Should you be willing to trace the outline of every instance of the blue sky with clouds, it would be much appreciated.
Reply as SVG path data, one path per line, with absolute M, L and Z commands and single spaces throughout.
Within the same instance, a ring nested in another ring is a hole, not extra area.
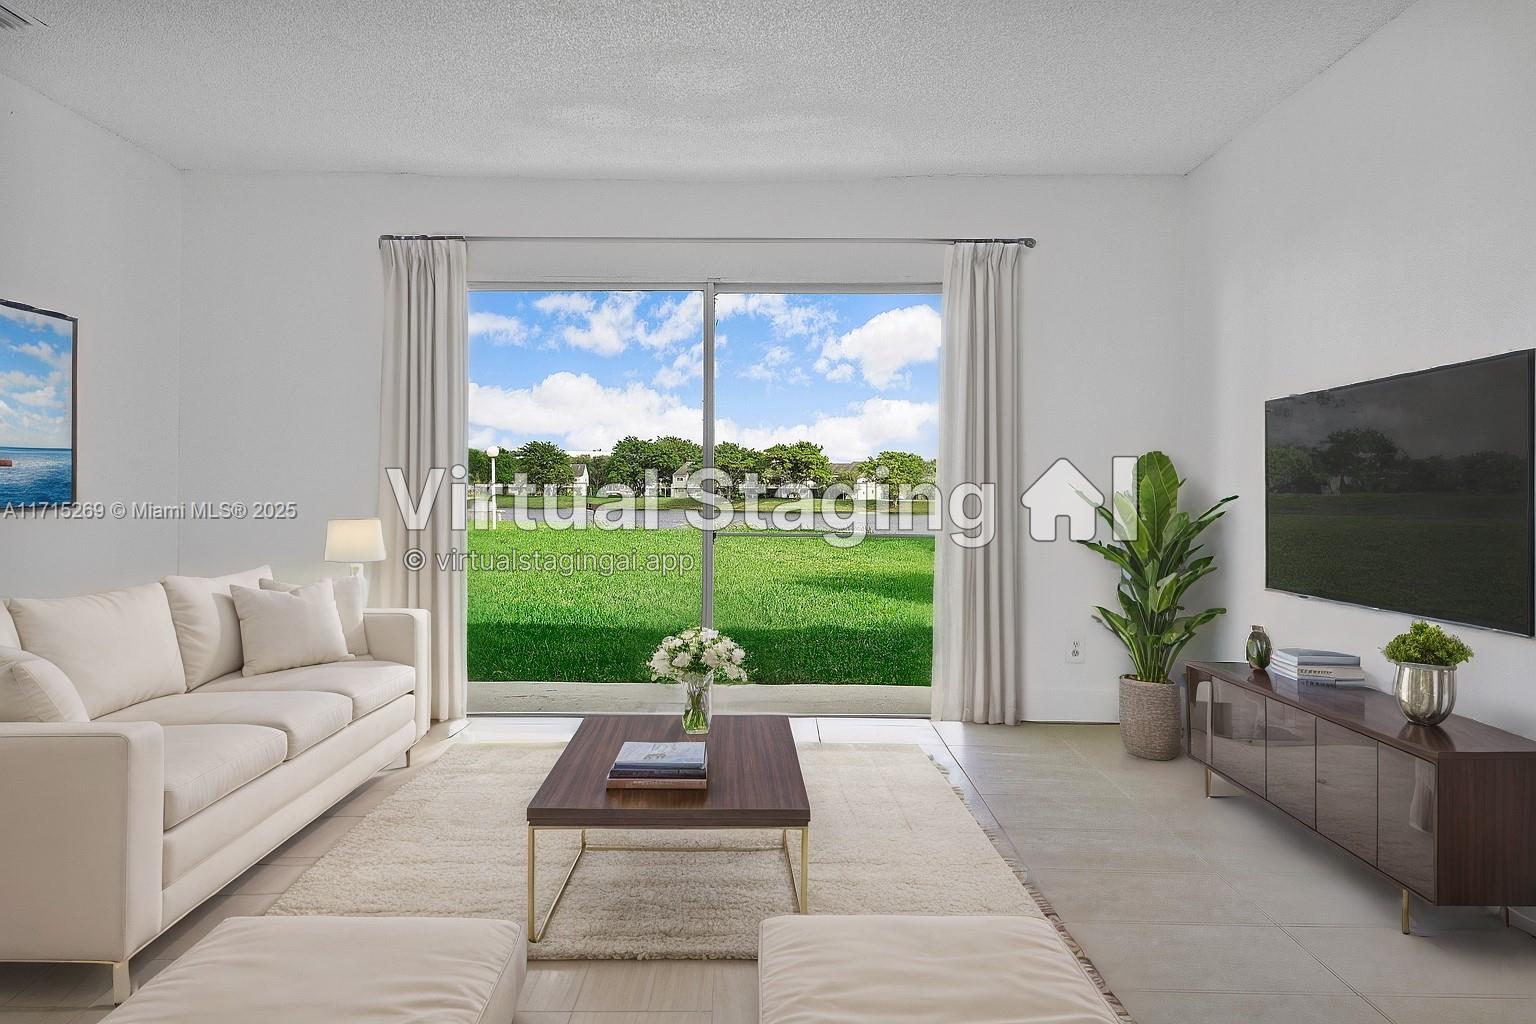
M 65 448 L 70 447 L 71 358 L 72 324 L 68 321 L 0 305 L 0 447 Z
M 698 292 L 600 292 L 474 291 L 470 297 L 470 444 L 515 447 L 528 440 L 551 440 L 574 453 L 608 449 L 626 433 L 646 437 L 673 434 L 699 440 L 702 432 L 702 295 Z M 936 453 L 940 324 L 938 295 L 822 294 L 791 295 L 766 293 L 717 295 L 716 439 L 758 447 L 804 439 L 822 444 L 833 462 L 857 461 L 884 449 L 910 450 L 932 458 Z

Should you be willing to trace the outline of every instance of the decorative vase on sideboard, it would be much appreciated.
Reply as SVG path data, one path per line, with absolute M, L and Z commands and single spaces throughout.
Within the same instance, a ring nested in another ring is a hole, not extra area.
M 1253 625 L 1246 644 L 1246 655 L 1249 666 L 1259 670 L 1267 670 L 1272 658 L 1273 651 L 1271 639 L 1263 625 Z
M 1450 716 L 1454 707 L 1456 695 L 1456 667 L 1409 663 L 1396 663 L 1394 692 L 1404 716 L 1412 723 L 1424 726 L 1436 726 Z
M 1169 682 L 1149 683 L 1130 676 L 1121 676 L 1119 682 L 1119 708 L 1120 732 L 1125 750 L 1134 756 L 1152 760 L 1170 760 L 1179 756 L 1182 747 L 1180 694 L 1177 686 Z

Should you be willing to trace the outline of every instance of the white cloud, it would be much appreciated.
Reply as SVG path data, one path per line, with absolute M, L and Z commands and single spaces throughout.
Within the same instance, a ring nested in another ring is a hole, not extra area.
M 587 374 L 557 372 L 530 388 L 514 389 L 471 383 L 469 389 L 469 420 L 472 428 L 489 428 L 499 438 L 556 437 L 570 451 L 607 450 L 617 439 L 630 434 L 642 437 L 673 435 L 700 440 L 702 417 L 700 407 L 689 405 L 675 395 L 664 393 L 634 381 L 622 387 L 606 387 Z M 483 430 L 471 430 L 471 437 L 486 437 Z
M 928 305 L 916 305 L 879 313 L 862 325 L 837 337 L 825 340 L 815 368 L 832 380 L 848 381 L 855 363 L 867 384 L 882 390 L 907 383 L 908 378 L 902 371 L 911 364 L 936 361 L 941 344 L 942 325 L 939 313 Z
M 689 293 L 680 299 L 667 298 L 654 310 L 655 322 L 650 320 L 639 311 L 647 293 L 635 291 L 604 292 L 601 303 L 586 293 L 555 293 L 534 302 L 536 308 L 565 322 L 558 336 L 569 346 L 607 356 L 619 355 L 633 343 L 662 352 L 679 343 L 701 338 L 702 297 L 700 293 Z
M 788 296 L 780 293 L 727 293 L 716 297 L 716 320 L 725 320 L 738 315 L 756 316 L 769 320 L 775 336 L 783 338 L 812 335 L 835 324 L 837 317 L 836 312 L 827 305 L 812 303 L 795 304 L 790 302 Z
M 14 400 L 23 404 L 37 408 L 58 408 L 63 406 L 63 402 L 58 396 L 54 388 L 49 385 L 29 392 L 13 393 L 11 396 Z
M 748 367 L 740 373 L 742 377 L 770 383 L 782 382 L 797 382 L 804 379 L 803 372 L 796 370 L 784 370 L 780 368 L 792 360 L 793 352 L 785 346 L 775 345 L 768 348 L 759 362 Z
M 530 388 L 514 389 L 471 383 L 469 390 L 469 444 L 477 448 L 496 442 L 510 448 L 530 438 L 553 438 L 569 451 L 608 450 L 622 436 L 633 435 L 644 438 L 671 435 L 700 440 L 701 409 L 675 396 L 634 381 L 619 388 L 602 385 L 590 375 L 557 372 Z M 743 425 L 728 419 L 719 421 L 717 435 L 719 441 L 731 441 L 757 448 L 803 440 L 820 443 L 832 461 L 855 461 L 889 447 L 914 446 L 930 437 L 937 420 L 936 404 L 877 398 L 852 404 L 845 415 L 819 415 L 810 422 L 783 426 Z
M 57 371 L 64 371 L 70 369 L 71 359 L 67 350 L 57 349 L 43 342 L 12 344 L 13 351 L 38 359 Z M 0 305 L 0 309 L 8 308 Z
M 569 293 L 552 293 L 544 296 L 534 302 L 534 307 L 542 312 L 560 315 L 578 315 L 588 313 L 595 307 L 595 301 L 591 296 L 583 293 L 567 292 Z
M 0 392 L 17 388 L 34 388 L 42 386 L 46 383 L 42 378 L 15 370 L 0 372 Z
M 670 364 L 659 368 L 653 379 L 653 384 L 661 388 L 671 390 L 682 386 L 690 380 L 702 378 L 702 348 L 691 346 L 679 351 Z
M 517 317 L 490 312 L 470 312 L 468 319 L 468 332 L 471 340 L 484 340 L 496 345 L 524 345 L 538 335 L 540 329 L 535 325 L 531 325 Z
M 899 444 L 910 444 L 920 441 L 937 422 L 937 404 L 878 398 L 871 398 L 850 406 L 848 415 L 818 415 L 813 422 L 780 427 L 745 427 L 724 419 L 718 425 L 718 440 L 729 441 L 760 449 L 779 443 L 809 440 L 822 445 L 827 456 L 834 462 L 856 461 Z
M 73 322 L 0 304 L 0 317 L 20 324 L 32 330 L 47 330 L 66 338 L 71 337 L 73 332 Z

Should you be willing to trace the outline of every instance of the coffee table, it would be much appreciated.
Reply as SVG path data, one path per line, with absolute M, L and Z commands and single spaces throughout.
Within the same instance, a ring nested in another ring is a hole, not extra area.
M 722 852 L 722 847 L 640 847 L 590 844 L 587 829 L 760 829 L 780 831 L 793 891 L 800 914 L 809 913 L 810 808 L 789 719 L 778 715 L 717 716 L 705 740 L 709 757 L 707 790 L 606 789 L 606 776 L 624 741 L 673 742 L 688 740 L 678 716 L 644 715 L 599 715 L 586 717 L 527 808 L 527 896 L 529 941 L 540 941 L 578 864 L 586 852 Z M 536 916 L 536 853 L 538 833 L 557 830 L 581 832 L 580 846 L 542 922 Z M 800 883 L 796 886 L 790 832 L 799 831 Z

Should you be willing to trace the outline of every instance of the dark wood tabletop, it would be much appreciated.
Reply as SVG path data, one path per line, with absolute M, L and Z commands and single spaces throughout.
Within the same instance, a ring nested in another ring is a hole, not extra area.
M 624 742 L 674 742 L 690 740 L 676 715 L 598 715 L 586 717 L 529 805 L 526 817 L 530 826 L 656 828 L 801 828 L 810 824 L 810 808 L 789 719 L 779 715 L 732 715 L 715 717 L 707 736 L 708 782 L 707 790 L 606 789 L 606 776 Z

